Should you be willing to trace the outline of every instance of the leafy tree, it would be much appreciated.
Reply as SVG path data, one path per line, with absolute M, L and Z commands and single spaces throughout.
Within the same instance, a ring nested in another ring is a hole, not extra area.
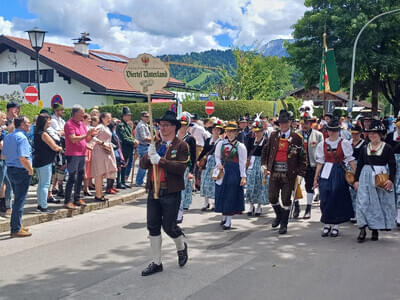
M 381 13 L 395 9 L 400 7 L 398 0 L 306 0 L 305 5 L 310 8 L 298 22 L 293 26 L 295 42 L 288 45 L 289 60 L 303 73 L 303 78 L 307 87 L 317 84 L 319 77 L 319 70 L 321 61 L 322 45 L 322 36 L 326 28 L 328 47 L 334 48 L 340 77 L 343 86 L 349 87 L 351 71 L 352 50 L 355 39 L 360 30 L 368 20 Z M 394 105 L 396 114 L 400 107 L 400 55 L 400 38 L 398 34 L 400 30 L 400 14 L 385 16 L 376 20 L 364 31 L 358 43 L 356 64 L 355 89 L 356 95 L 361 96 L 367 95 L 371 92 L 373 108 L 376 112 L 379 91 L 383 92 L 387 100 Z

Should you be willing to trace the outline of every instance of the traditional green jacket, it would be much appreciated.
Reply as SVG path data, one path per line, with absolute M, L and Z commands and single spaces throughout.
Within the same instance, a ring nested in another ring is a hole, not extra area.
M 125 148 L 131 147 L 132 148 L 133 148 L 135 139 L 134 139 L 131 128 L 129 126 L 125 121 L 121 121 L 121 123 L 117 125 L 117 129 L 116 131 L 121 143 L 121 146 Z

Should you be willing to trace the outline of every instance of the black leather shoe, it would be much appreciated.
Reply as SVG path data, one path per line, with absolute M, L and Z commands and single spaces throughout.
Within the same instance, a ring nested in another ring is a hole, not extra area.
M 333 237 L 338 237 L 339 233 L 339 230 L 335 228 L 334 227 L 331 231 L 330 236 Z
M 303 217 L 303 219 L 310 219 L 311 217 L 311 205 L 307 205 L 306 208 L 305 213 Z
M 365 228 L 361 228 L 360 231 L 358 238 L 357 236 L 357 241 L 360 243 L 364 242 L 366 238 L 366 232 Z
M 127 189 L 131 188 L 130 187 L 128 184 L 125 183 L 121 184 Z
M 229 226 L 225 226 L 225 224 L 221 227 L 223 227 L 223 230 L 230 230 L 231 229 L 231 225 Z
M 52 203 L 59 204 L 61 201 L 58 199 L 57 199 L 53 196 L 49 197 L 48 196 L 47 201 L 48 203 Z
M 208 210 L 210 208 L 210 204 L 207 204 L 207 206 L 201 208 L 201 212 L 202 210 L 203 212 Z
M 121 184 L 117 184 L 116 188 L 117 186 L 117 189 L 126 189 L 125 186 L 124 186 Z
M 226 221 L 227 220 L 221 220 L 220 225 L 223 226 L 225 225 Z
M 184 246 L 185 246 L 184 250 L 181 250 L 177 251 L 178 257 L 178 263 L 180 267 L 182 267 L 186 264 L 188 260 L 187 244 L 188 243 L 184 242 Z
M 329 226 L 325 226 L 322 231 L 321 236 L 322 237 L 328 237 L 331 230 L 331 227 Z
M 279 234 L 286 234 L 287 232 L 288 221 L 290 212 L 289 210 L 282 209 L 280 226 L 279 230 Z
M 379 234 L 378 230 L 372 230 L 372 234 L 371 239 L 373 241 L 378 241 L 379 239 Z
M 156 273 L 161 272 L 163 271 L 163 267 L 162 263 L 159 265 L 158 265 L 153 262 L 150 264 L 143 270 L 141 275 L 144 276 L 148 276 Z

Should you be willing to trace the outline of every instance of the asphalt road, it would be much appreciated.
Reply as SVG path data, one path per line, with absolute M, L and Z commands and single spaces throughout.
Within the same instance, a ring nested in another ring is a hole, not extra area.
M 339 300 L 373 300 L 400 299 L 400 230 L 381 233 L 379 242 L 367 241 L 363 245 L 355 242 L 359 230 L 352 224 L 343 224 L 339 238 L 320 238 L 319 207 L 313 206 L 313 219 L 290 222 L 288 235 L 279 236 L 276 230 L 271 229 L 272 212 L 269 206 L 264 207 L 264 214 L 258 218 L 250 218 L 245 215 L 234 217 L 232 231 L 222 231 L 219 226 L 220 217 L 212 212 L 200 213 L 201 200 L 196 194 L 191 210 L 185 214 L 183 225 L 189 246 L 190 260 L 184 268 L 178 268 L 175 247 L 169 237 L 163 236 L 163 256 L 164 272 L 145 278 L 140 276 L 140 272 L 151 260 L 145 220 L 146 201 L 142 199 L 130 204 L 118 206 L 74 217 L 31 226 L 33 237 L 24 239 L 9 239 L 6 233 L 0 235 L 0 299 L 147 299 L 196 299 L 203 300 L 222 299 Z

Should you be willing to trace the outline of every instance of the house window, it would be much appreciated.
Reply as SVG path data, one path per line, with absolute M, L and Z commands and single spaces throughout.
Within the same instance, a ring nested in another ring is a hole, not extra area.
M 8 72 L 0 72 L 0 84 L 8 84 Z
M 12 71 L 8 73 L 8 83 L 7 80 L 7 72 L 0 73 L 0 83 L 16 84 L 23 83 L 35 83 L 37 82 L 36 77 L 36 71 Z M 50 69 L 45 69 L 47 70 L 40 70 L 40 82 L 43 83 L 53 82 L 54 80 L 54 70 Z M 6 75 L 1 75 L 4 73 Z
M 46 69 L 48 70 L 40 70 L 40 82 L 43 83 L 53 82 L 54 80 L 54 70 L 50 69 Z

